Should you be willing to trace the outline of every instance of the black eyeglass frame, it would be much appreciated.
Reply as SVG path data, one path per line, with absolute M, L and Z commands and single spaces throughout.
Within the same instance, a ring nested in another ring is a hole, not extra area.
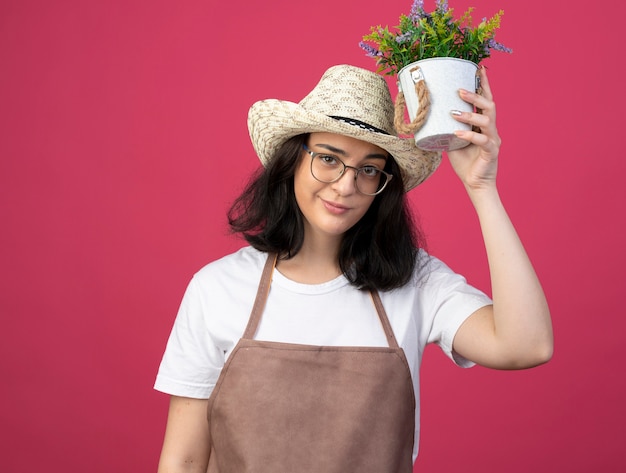
M 351 169 L 355 171 L 354 177 L 356 189 L 361 193 L 365 195 L 372 196 L 378 195 L 382 192 L 393 177 L 393 175 L 387 172 L 370 165 L 359 168 L 347 165 L 337 156 L 331 153 L 325 152 L 315 152 L 309 149 L 306 144 L 303 144 L 303 148 L 311 157 L 310 170 L 311 174 L 317 181 L 325 183 L 332 183 L 337 181 L 343 177 L 347 169 Z M 320 179 L 313 173 L 313 164 L 315 157 L 320 156 L 329 156 L 337 160 L 343 167 L 343 169 L 335 179 L 328 181 Z M 358 185 L 358 174 L 366 169 L 374 169 L 379 173 L 381 173 L 386 176 L 386 179 L 382 186 L 374 193 L 366 193 L 361 190 Z

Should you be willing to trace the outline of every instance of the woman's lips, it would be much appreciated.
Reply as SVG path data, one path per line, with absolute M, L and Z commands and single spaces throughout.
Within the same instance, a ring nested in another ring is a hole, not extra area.
M 346 206 L 341 204 L 330 201 L 329 201 L 322 199 L 322 201 L 326 209 L 331 213 L 338 215 L 345 213 L 350 209 Z

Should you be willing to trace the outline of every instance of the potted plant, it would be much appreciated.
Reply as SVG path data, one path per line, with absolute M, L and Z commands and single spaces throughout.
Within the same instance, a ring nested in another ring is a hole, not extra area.
M 424 0 L 414 0 L 410 14 L 400 16 L 400 23 L 392 29 L 375 25 L 359 44 L 368 56 L 375 58 L 379 74 L 397 76 L 399 93 L 396 102 L 396 127 L 401 134 L 413 134 L 418 148 L 433 151 L 458 149 L 469 144 L 454 135 L 452 131 L 466 127 L 449 116 L 451 110 L 473 111 L 471 106 L 459 98 L 457 89 L 479 90 L 479 84 L 476 78 L 479 63 L 490 56 L 492 50 L 510 53 L 511 49 L 495 41 L 495 32 L 499 27 L 503 13 L 502 9 L 490 18 L 484 18 L 478 25 L 474 25 L 471 15 L 474 9 L 470 7 L 456 20 L 446 0 L 437 0 L 435 10 L 429 13 L 424 10 Z M 408 110 L 410 124 L 404 121 L 405 106 Z

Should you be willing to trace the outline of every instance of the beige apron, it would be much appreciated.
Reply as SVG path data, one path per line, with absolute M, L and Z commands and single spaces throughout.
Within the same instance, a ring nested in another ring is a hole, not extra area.
M 209 400 L 210 452 L 208 473 L 411 473 L 414 432 L 415 400 L 411 375 L 403 350 L 399 347 L 377 292 L 372 290 L 372 297 L 390 347 L 355 347 L 317 346 L 253 340 L 265 305 L 276 259 L 275 255 L 269 255 L 263 273 L 248 325 L 242 337 L 227 360 Z

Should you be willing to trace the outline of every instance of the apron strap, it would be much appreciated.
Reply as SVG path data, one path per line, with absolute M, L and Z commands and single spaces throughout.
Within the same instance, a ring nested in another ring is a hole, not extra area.
M 247 326 L 242 338 L 247 339 L 253 339 L 257 329 L 261 316 L 263 312 L 268 295 L 271 283 L 273 270 L 277 260 L 277 253 L 269 253 L 263 270 L 260 283 L 258 288 L 256 297 Z
M 398 348 L 399 346 L 394 334 L 389 320 L 379 295 L 378 291 L 375 289 L 371 289 L 370 292 L 373 302 L 384 330 L 388 343 L 391 348 Z
M 272 279 L 272 275 L 278 256 L 276 253 L 269 253 L 263 269 L 255 300 L 247 326 L 242 337 L 244 339 L 253 339 L 258 327 L 265 305 L 269 292 Z M 394 334 L 392 328 L 378 292 L 376 289 L 371 289 L 370 294 L 384 331 L 390 348 L 398 348 L 399 346 Z

